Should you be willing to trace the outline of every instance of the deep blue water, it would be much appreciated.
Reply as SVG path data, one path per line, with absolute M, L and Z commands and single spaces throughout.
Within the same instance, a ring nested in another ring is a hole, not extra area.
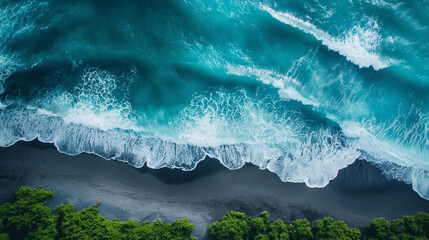
M 112 0 L 70 1 L 0 0 L 0 146 L 9 146 L 17 141 L 37 139 L 46 142 L 53 142 L 61 152 L 72 154 L 86 152 L 126 162 L 138 168 L 146 163 L 151 168 L 167 167 L 191 170 L 206 156 L 217 158 L 230 169 L 237 169 L 249 162 L 276 173 L 282 181 L 303 182 L 312 187 L 324 187 L 343 168 L 360 158 L 373 162 L 389 177 L 410 183 L 423 198 L 429 198 L 429 1 L 363 0 L 336 1 L 266 0 L 176 0 L 150 1 Z

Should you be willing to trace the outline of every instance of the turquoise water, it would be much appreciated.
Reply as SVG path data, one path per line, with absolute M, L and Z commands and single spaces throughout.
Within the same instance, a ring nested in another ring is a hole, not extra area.
M 373 162 L 389 177 L 409 183 L 424 199 L 429 197 L 429 1 L 385 1 L 381 0 L 341 1 L 225 1 L 208 0 L 122 1 L 11 1 L 1 0 L 0 9 L 0 146 L 7 147 L 20 140 L 38 140 L 55 143 L 59 151 L 69 154 L 93 153 L 108 159 L 116 159 L 140 168 L 145 164 L 153 168 L 167 167 L 191 170 L 206 156 L 217 158 L 228 168 L 236 169 L 249 162 L 276 173 L 282 181 L 306 183 L 309 187 L 324 187 L 343 168 L 360 158 Z

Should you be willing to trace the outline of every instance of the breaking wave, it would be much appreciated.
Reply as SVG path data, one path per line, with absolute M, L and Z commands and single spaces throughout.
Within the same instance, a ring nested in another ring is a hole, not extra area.
M 34 139 L 55 144 L 60 152 L 73 155 L 85 152 L 128 163 L 136 167 L 193 169 L 207 156 L 217 159 L 229 169 L 236 169 L 250 163 L 276 173 L 282 181 L 302 182 L 311 187 L 324 187 L 339 171 L 361 157 L 379 167 L 387 177 L 409 183 L 423 197 L 429 200 L 429 112 L 428 83 L 429 40 L 427 6 L 418 2 L 409 3 L 380 1 L 321 3 L 316 0 L 304 1 L 231 1 L 220 4 L 217 0 L 157 1 L 82 1 L 76 3 L 68 1 L 24 1 L 0 1 L 0 146 L 7 147 L 21 140 L 29 141 Z
M 291 14 L 286 12 L 278 12 L 267 6 L 262 5 L 261 9 L 267 12 L 276 19 L 286 24 L 299 29 L 314 36 L 318 40 L 322 41 L 322 44 L 327 46 L 331 50 L 335 51 L 346 57 L 350 61 L 359 66 L 360 68 L 372 66 L 375 70 L 386 68 L 390 65 L 391 60 L 382 58 L 379 53 L 381 38 L 378 32 L 380 28 L 376 20 L 370 18 L 361 20 L 366 23 L 363 27 L 360 25 L 354 26 L 342 36 L 338 37 L 333 37 L 326 32 L 319 29 L 311 23 L 298 18 Z
M 247 162 L 253 163 L 263 169 L 267 169 L 278 174 L 282 181 L 295 182 L 303 182 L 312 187 L 322 187 L 328 184 L 330 180 L 334 178 L 339 170 L 354 162 L 359 154 L 353 147 L 344 143 L 344 139 L 340 134 L 328 129 L 321 129 L 315 132 L 307 133 L 303 132 L 299 133 L 294 132 L 290 129 L 292 135 L 289 140 L 282 134 L 283 142 L 279 142 L 271 136 L 264 136 L 272 139 L 257 139 L 253 142 L 245 143 L 230 143 L 208 146 L 200 146 L 202 144 L 182 143 L 151 136 L 142 132 L 137 132 L 118 129 L 104 130 L 74 123 L 67 123 L 60 117 L 35 109 L 22 108 L 15 106 L 9 106 L 0 110 L 1 133 L 0 146 L 10 146 L 20 140 L 30 141 L 36 138 L 43 142 L 54 143 L 60 152 L 74 155 L 84 152 L 93 153 L 108 159 L 113 159 L 126 162 L 135 167 L 142 167 L 145 163 L 152 168 L 170 167 L 191 170 L 195 168 L 198 162 L 202 160 L 207 156 L 218 159 L 222 164 L 231 169 L 236 169 L 241 167 Z M 238 129 L 229 129 L 233 131 L 223 133 L 230 136 L 213 136 L 207 131 L 218 130 L 211 127 L 226 119 L 216 119 L 212 117 L 202 116 L 197 120 L 193 119 L 183 126 L 185 131 L 194 131 L 192 132 L 179 132 L 181 140 L 185 139 L 191 142 L 206 139 L 197 139 L 206 134 L 210 141 L 216 141 L 216 137 L 238 137 L 233 135 Z M 269 135 L 273 129 L 266 129 L 254 135 L 264 138 L 263 134 Z M 192 130 L 188 130 L 189 125 L 200 127 Z M 207 121 L 208 125 L 198 125 L 200 121 Z M 223 129 L 229 125 L 218 126 Z

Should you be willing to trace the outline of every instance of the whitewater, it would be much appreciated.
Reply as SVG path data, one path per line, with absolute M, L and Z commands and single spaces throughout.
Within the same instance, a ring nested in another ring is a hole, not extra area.
M 137 167 L 194 169 L 198 163 L 207 157 L 216 158 L 229 169 L 238 169 L 248 162 L 277 174 L 282 181 L 304 183 L 310 187 L 324 187 L 343 169 L 358 159 L 365 159 L 379 168 L 386 177 L 412 184 L 414 190 L 425 199 L 429 199 L 429 64 L 429 5 L 427 1 L 343 1 L 234 1 L 199 0 L 133 1 L 35 1 L 29 0 L 15 1 L 1 0 L 0 5 L 0 146 L 8 147 L 21 140 L 30 141 L 34 139 L 55 144 L 59 151 L 68 154 L 92 153 L 107 159 L 121 161 Z

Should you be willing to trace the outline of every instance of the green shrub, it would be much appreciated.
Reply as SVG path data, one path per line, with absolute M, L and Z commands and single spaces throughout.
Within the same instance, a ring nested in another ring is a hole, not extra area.
M 310 222 L 306 219 L 298 219 L 300 220 L 296 220 L 291 223 L 288 228 L 290 237 L 291 240 L 309 240 L 313 238 L 313 235 L 311 231 Z
M 222 240 L 226 239 L 237 240 L 248 239 L 250 234 L 251 229 L 249 225 L 250 218 L 249 218 L 243 213 L 232 211 L 230 211 L 222 218 L 220 222 L 216 222 L 210 225 L 208 232 L 211 239 L 218 240 Z
M 98 214 L 98 209 L 92 206 L 81 211 L 76 211 L 73 205 L 69 204 L 56 207 L 57 216 L 51 215 L 51 211 L 46 205 L 46 201 L 54 196 L 54 192 L 49 192 L 42 189 L 34 189 L 23 187 L 17 191 L 13 202 L 0 205 L 0 240 L 31 239 L 57 239 L 61 240 L 76 239 L 94 239 L 143 240 L 170 239 L 181 240 L 196 239 L 191 237 L 194 228 L 194 224 L 190 224 L 188 219 L 180 219 L 171 224 L 158 221 L 151 224 L 147 221 L 140 224 L 136 221 L 132 220 L 122 222 L 117 219 L 109 220 Z
M 53 239 L 56 235 L 56 217 L 51 215 L 51 210 L 45 206 L 46 200 L 53 198 L 55 194 L 54 192 L 49 192 L 43 189 L 33 189 L 26 187 L 21 187 L 15 194 L 15 200 L 11 203 L 5 203 L 0 206 L 0 232 L 9 234 L 10 239 Z
M 0 240 L 10 240 L 10 238 L 8 234 L 6 233 L 0 233 Z
M 383 218 L 379 218 L 375 219 L 365 226 L 364 233 L 364 239 L 369 240 L 382 239 L 429 239 L 429 214 L 421 212 L 413 216 L 405 216 L 400 219 L 394 220 L 391 222 Z
M 55 193 L 40 189 L 34 189 L 22 186 L 16 193 L 13 201 L 0 205 L 0 240 L 30 239 L 41 240 L 57 239 L 59 240 L 78 239 L 157 240 L 184 240 L 197 239 L 191 237 L 195 225 L 190 223 L 188 219 L 178 219 L 172 224 L 157 221 L 153 223 L 145 221 L 140 224 L 134 220 L 122 222 L 118 219 L 109 220 L 98 214 L 98 209 L 93 206 L 76 212 L 73 205 L 69 204 L 56 207 L 57 215 L 52 215 L 50 210 L 46 205 L 46 201 L 54 197 Z M 270 215 L 265 211 L 253 219 L 240 212 L 229 211 L 221 220 L 210 225 L 208 232 L 210 239 L 215 240 L 306 240 L 357 240 L 361 238 L 361 232 L 355 228 L 349 229 L 345 222 L 333 219 L 329 217 L 315 221 L 312 228 L 308 219 L 299 219 L 294 221 L 288 226 L 278 219 L 270 224 Z M 429 236 L 429 213 L 419 213 L 412 216 L 405 216 L 397 220 L 389 221 L 383 218 L 374 219 L 364 229 L 363 240 L 381 240 L 412 239 L 427 240 Z
M 332 240 L 336 239 L 341 240 L 359 240 L 361 236 L 360 231 L 354 228 L 349 230 L 345 222 L 337 220 L 337 221 L 329 217 L 316 221 L 313 227 L 312 231 L 315 239 L 326 240 Z
M 289 238 L 288 227 L 280 220 L 275 220 L 268 228 L 268 235 L 270 240 L 288 240 Z

